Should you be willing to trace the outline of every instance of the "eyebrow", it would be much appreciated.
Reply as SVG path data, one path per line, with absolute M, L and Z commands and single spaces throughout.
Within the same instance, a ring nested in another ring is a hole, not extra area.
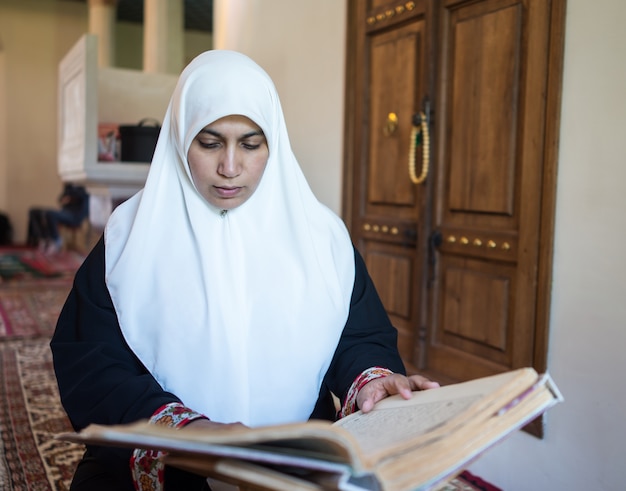
M 239 139 L 245 139 L 256 136 L 260 136 L 264 137 L 265 136 L 263 132 L 254 130 L 240 136 Z M 209 128 L 204 128 L 199 132 L 202 133 L 206 133 L 212 135 L 216 137 L 223 138 L 223 135 L 217 131 L 214 130 Z

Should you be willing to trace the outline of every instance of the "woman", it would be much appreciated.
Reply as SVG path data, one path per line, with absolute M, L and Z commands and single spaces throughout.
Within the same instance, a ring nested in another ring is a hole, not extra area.
M 396 331 L 391 325 L 361 259 L 353 247 L 343 222 L 315 199 L 292 152 L 278 96 L 269 75 L 248 58 L 235 52 L 211 51 L 199 56 L 182 72 L 165 117 L 145 188 L 114 211 L 102 238 L 78 272 L 51 343 L 62 402 L 76 430 L 91 423 L 114 424 L 149 418 L 155 423 L 176 426 L 238 424 L 256 426 L 336 417 L 331 392 L 341 397 L 343 415 L 359 408 L 368 412 L 377 401 L 395 392 L 410 398 L 410 391 L 438 386 L 419 376 L 406 377 L 396 346 Z M 90 446 L 79 466 L 71 489 L 132 489 L 133 479 L 140 489 L 161 489 L 164 474 L 151 454 Z M 204 489 L 205 480 L 166 467 L 164 489 Z

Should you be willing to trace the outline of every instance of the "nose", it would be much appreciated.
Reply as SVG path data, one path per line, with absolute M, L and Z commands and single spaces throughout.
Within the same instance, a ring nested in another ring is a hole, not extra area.
M 233 178 L 238 176 L 241 172 L 241 163 L 239 159 L 238 154 L 235 149 L 226 149 L 221 160 L 218 170 L 219 174 L 225 177 L 229 178 Z

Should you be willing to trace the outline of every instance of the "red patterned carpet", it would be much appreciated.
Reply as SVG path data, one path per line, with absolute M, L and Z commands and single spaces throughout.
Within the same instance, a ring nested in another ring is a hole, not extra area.
M 84 258 L 72 251 L 47 257 L 33 249 L 21 248 L 4 249 L 0 250 L 0 430 L 2 444 L 0 448 L 0 490 L 13 491 L 27 491 L 68 490 L 75 466 L 83 451 L 80 446 L 54 440 L 53 435 L 72 429 L 61 406 L 53 370 L 49 342 L 61 309 L 71 287 L 72 277 Z
M 0 489 L 9 491 L 34 490 L 40 491 L 55 490 L 68 490 L 75 466 L 83 452 L 82 446 L 54 440 L 53 436 L 58 433 L 71 430 L 70 424 L 60 404 L 56 382 L 53 371 L 48 338 L 0 342 L 0 429 L 2 436 L 2 447 L 0 451 Z
M 49 338 L 53 332 L 62 306 L 71 288 L 71 278 L 44 280 L 0 284 L 0 339 L 44 336 Z
M 70 289 L 73 276 L 83 260 L 83 256 L 71 251 L 47 256 L 31 248 L 0 248 L 0 339 L 23 337 L 50 336 L 54 329 L 61 308 Z

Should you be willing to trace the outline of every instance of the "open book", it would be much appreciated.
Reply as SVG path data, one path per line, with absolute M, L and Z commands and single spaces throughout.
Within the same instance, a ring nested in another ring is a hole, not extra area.
M 164 459 L 167 464 L 250 489 L 275 490 L 376 490 L 395 491 L 431 489 L 454 477 L 487 449 L 541 414 L 563 398 L 548 375 L 539 375 L 530 367 L 475 380 L 414 393 L 409 401 L 395 395 L 380 402 L 367 414 L 357 412 L 334 423 L 320 421 L 254 428 L 228 428 L 216 430 L 178 429 L 141 422 L 129 425 L 107 426 L 91 425 L 79 433 L 64 433 L 58 438 L 80 443 L 166 450 Z

